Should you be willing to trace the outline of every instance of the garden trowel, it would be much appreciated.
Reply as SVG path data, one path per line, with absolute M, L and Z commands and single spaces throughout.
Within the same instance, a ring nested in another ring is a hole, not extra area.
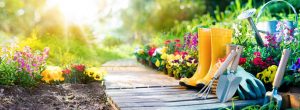
M 241 53 L 242 53 L 243 47 L 241 46 L 236 46 L 236 53 L 237 53 L 231 64 L 230 69 L 227 75 L 221 75 L 219 78 L 219 79 L 217 87 L 216 94 L 220 102 L 225 102 L 231 99 L 237 90 L 242 79 L 241 77 L 238 77 L 233 74 L 236 72 L 238 65 Z
M 282 79 L 284 75 L 285 70 L 288 59 L 288 58 L 290 55 L 290 50 L 286 49 L 284 49 L 282 54 L 280 62 L 278 68 L 276 72 L 276 75 L 274 79 L 273 86 L 273 90 L 269 92 L 267 92 L 265 97 L 264 104 L 266 104 L 271 101 L 275 101 L 277 104 L 277 109 L 279 110 L 281 106 L 282 101 L 282 97 L 277 93 L 278 89 L 280 86 Z

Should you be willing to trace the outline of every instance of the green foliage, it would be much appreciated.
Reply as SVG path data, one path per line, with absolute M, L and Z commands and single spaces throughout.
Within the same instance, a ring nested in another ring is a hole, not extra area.
M 123 45 L 123 43 L 120 38 L 119 38 L 112 36 L 107 36 L 103 39 L 102 43 L 103 45 L 110 48 L 117 47 L 119 47 L 122 43 Z
M 14 83 L 16 80 L 17 70 L 16 64 L 14 62 L 8 63 L 6 63 L 8 62 L 4 60 L 6 59 L 1 59 L 0 57 L 1 62 L 0 60 L 0 85 L 14 85 Z

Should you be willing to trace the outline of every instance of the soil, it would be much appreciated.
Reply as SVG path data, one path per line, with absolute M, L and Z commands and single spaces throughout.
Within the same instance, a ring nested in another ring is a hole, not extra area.
M 89 84 L 72 84 L 50 85 L 42 84 L 34 88 L 25 88 L 18 86 L 0 86 L 0 110 L 5 109 L 5 110 L 9 109 L 16 110 L 14 109 L 31 110 L 66 110 L 73 109 L 96 110 L 111 110 L 112 108 L 107 101 L 107 97 L 105 91 L 105 86 L 103 86 L 99 83 L 94 82 Z

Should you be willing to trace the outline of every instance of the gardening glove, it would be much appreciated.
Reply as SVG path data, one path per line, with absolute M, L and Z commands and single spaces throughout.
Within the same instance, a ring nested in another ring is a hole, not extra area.
M 237 70 L 235 74 L 237 76 L 242 78 L 242 80 L 239 86 L 237 91 L 240 98 L 241 99 L 243 100 L 248 99 L 256 99 L 264 97 L 266 90 L 263 83 L 258 79 L 250 73 L 244 70 L 242 67 L 238 66 Z

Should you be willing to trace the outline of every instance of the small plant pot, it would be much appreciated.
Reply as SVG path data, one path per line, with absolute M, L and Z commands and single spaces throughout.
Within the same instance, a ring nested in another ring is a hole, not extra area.
M 290 108 L 290 97 L 289 99 L 290 94 L 288 93 L 279 93 L 282 97 L 282 104 L 281 108 L 287 109 L 285 108 Z
M 167 75 L 168 73 L 168 72 L 167 68 L 164 68 L 163 71 L 163 73 Z
M 173 77 L 174 77 L 173 71 L 172 70 L 168 70 L 168 76 Z
M 146 64 L 146 60 L 144 59 L 142 59 L 140 60 L 141 64 L 145 65 Z
M 178 80 L 180 79 L 180 73 L 176 73 L 179 71 L 174 70 L 176 71 L 173 71 L 174 78 Z
M 300 88 L 298 87 L 291 87 L 290 92 L 290 96 L 289 94 L 290 98 L 289 96 L 291 108 L 295 109 L 299 109 L 300 107 Z
M 290 102 L 291 108 L 295 109 L 299 109 L 300 107 L 300 93 L 290 93 L 290 96 L 289 94 L 290 97 L 289 96 Z

